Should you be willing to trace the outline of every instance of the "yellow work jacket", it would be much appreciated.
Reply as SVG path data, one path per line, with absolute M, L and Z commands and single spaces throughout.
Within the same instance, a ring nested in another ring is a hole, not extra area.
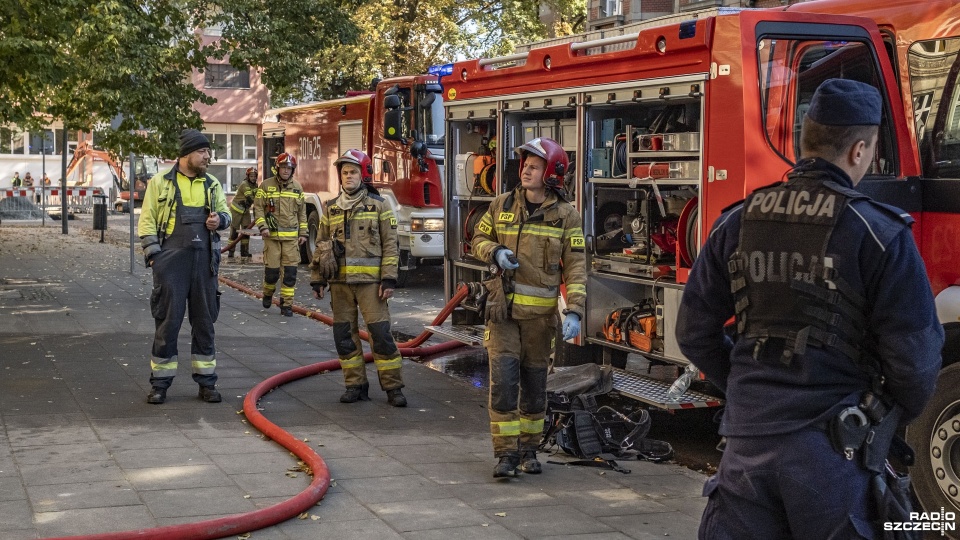
M 176 223 L 176 203 L 175 190 L 172 183 L 175 178 L 178 183 L 184 205 L 190 207 L 202 207 L 209 203 L 209 212 L 217 212 L 220 216 L 219 231 L 230 227 L 231 217 L 222 186 L 218 180 L 211 175 L 198 176 L 192 179 L 179 172 L 179 168 L 176 164 L 170 171 L 156 174 L 148 183 L 144 195 L 138 226 L 138 234 L 141 239 L 145 239 L 144 248 L 151 243 L 162 243 L 162 239 L 172 234 Z
M 561 283 L 566 285 L 566 308 L 563 313 L 575 312 L 583 319 L 586 276 L 584 242 L 581 219 L 575 208 L 566 201 L 559 198 L 553 190 L 548 190 L 546 200 L 532 215 L 528 215 L 525 203 L 525 189 L 518 188 L 496 198 L 476 226 L 472 247 L 472 255 L 487 263 L 494 263 L 494 254 L 501 245 L 513 251 L 519 262 L 519 268 L 504 273 L 508 281 L 506 292 L 512 318 L 520 320 L 544 317 L 556 312 Z
M 257 190 L 254 200 L 254 225 L 262 231 L 266 229 L 270 230 L 271 239 L 284 240 L 296 239 L 300 236 L 308 237 L 308 229 L 306 213 L 306 205 L 302 186 L 291 177 L 286 183 L 281 183 L 278 177 L 272 177 L 263 181 L 261 185 Z M 272 215 L 274 219 L 267 219 L 268 214 Z M 275 227 L 269 224 L 275 219 Z

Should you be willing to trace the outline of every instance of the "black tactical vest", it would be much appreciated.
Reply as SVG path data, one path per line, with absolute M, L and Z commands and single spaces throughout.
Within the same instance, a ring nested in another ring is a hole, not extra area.
M 804 354 L 808 346 L 834 349 L 856 361 L 860 359 L 859 344 L 862 340 L 866 318 L 864 311 L 865 299 L 840 278 L 836 269 L 836 254 L 827 254 L 827 247 L 840 216 L 850 201 L 864 196 L 814 173 L 793 173 L 789 181 L 755 191 L 744 200 L 739 247 L 728 261 L 739 335 L 756 340 L 753 357 L 758 360 L 778 360 L 785 367 Z

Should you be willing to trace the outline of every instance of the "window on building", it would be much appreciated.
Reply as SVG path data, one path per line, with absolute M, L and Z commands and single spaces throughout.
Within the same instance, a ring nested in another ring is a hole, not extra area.
M 24 154 L 25 147 L 24 142 L 24 133 L 15 131 L 12 135 L 12 154 Z
M 600 0 L 600 13 L 599 15 L 601 18 L 622 15 L 622 4 L 620 0 Z
M 239 70 L 228 64 L 207 64 L 205 71 L 205 88 L 239 88 L 250 89 L 250 84 L 249 69 Z
M 13 130 L 6 128 L 0 128 L 0 154 L 8 154 L 12 153 L 12 138 L 14 133 Z
M 45 130 L 41 132 L 30 132 L 29 153 L 32 154 L 38 155 L 42 153 L 50 155 L 54 153 L 55 146 L 53 138 L 55 133 L 51 130 Z
M 234 166 L 230 168 L 229 188 L 226 190 L 232 193 L 236 192 L 237 188 L 241 182 L 245 179 L 246 169 L 249 168 L 245 166 L 241 167 Z
M 211 160 L 220 160 L 227 159 L 227 135 L 224 133 L 205 133 L 206 136 L 211 144 Z
M 256 159 L 256 153 L 257 147 L 255 135 L 232 134 L 230 138 L 230 159 Z
M 78 136 L 78 132 L 75 130 L 67 130 L 67 142 L 68 154 L 72 154 L 75 150 L 77 146 Z M 62 151 L 63 129 L 55 129 L 55 138 L 54 142 L 55 146 L 54 154 L 61 155 Z
M 217 179 L 222 185 L 226 185 L 225 184 L 227 177 L 227 165 L 222 165 L 213 164 L 208 165 L 207 174 L 211 175 Z

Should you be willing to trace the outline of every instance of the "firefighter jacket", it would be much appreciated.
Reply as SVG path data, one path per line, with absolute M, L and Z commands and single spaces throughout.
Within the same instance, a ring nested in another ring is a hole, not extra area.
M 231 217 L 222 186 L 218 180 L 209 174 L 191 179 L 180 172 L 177 164 L 165 173 L 158 173 L 147 183 L 138 224 L 138 234 L 142 241 L 145 259 L 149 260 L 151 256 L 160 251 L 164 239 L 172 233 L 176 224 L 176 200 L 173 182 L 178 182 L 184 206 L 193 207 L 205 207 L 209 213 L 216 212 L 221 219 L 217 230 L 224 230 L 230 227 Z
M 253 207 L 258 187 L 254 182 L 245 179 L 239 185 L 230 205 L 230 209 L 234 214 L 234 218 L 238 220 Z
M 512 250 L 519 261 L 519 268 L 504 273 L 508 280 L 506 294 L 513 319 L 520 320 L 544 317 L 556 312 L 561 282 L 566 285 L 566 308 L 563 313 L 573 312 L 583 318 L 586 290 L 585 246 L 581 219 L 575 208 L 556 194 L 553 190 L 548 190 L 546 200 L 532 215 L 528 215 L 525 203 L 525 190 L 519 188 L 496 198 L 477 225 L 472 246 L 474 256 L 487 263 L 495 262 L 495 254 L 501 246 Z
M 329 282 L 352 284 L 391 282 L 395 285 L 398 273 L 399 251 L 397 235 L 397 221 L 386 201 L 378 195 L 369 192 L 351 208 L 343 209 L 338 206 L 338 199 L 327 200 L 319 226 L 317 242 L 333 241 L 339 276 Z M 314 270 L 310 283 L 324 282 L 318 270 Z
M 308 237 L 308 229 L 306 211 L 306 205 L 302 186 L 292 178 L 283 184 L 278 177 L 272 177 L 265 180 L 257 190 L 254 200 L 254 226 L 262 231 L 268 229 L 273 239 L 280 240 L 296 239 L 300 236 Z
M 792 433 L 826 421 L 846 407 L 857 406 L 864 391 L 875 390 L 875 372 L 881 373 L 883 393 L 903 408 L 906 421 L 918 415 L 932 394 L 940 367 L 944 332 L 936 314 L 931 288 L 911 230 L 909 214 L 856 193 L 848 175 L 830 162 L 817 159 L 800 161 L 786 184 L 761 189 L 720 215 L 692 268 L 675 322 L 679 349 L 728 396 L 720 430 L 721 435 L 756 437 Z M 732 351 L 724 348 L 724 324 L 737 313 L 739 330 Z M 811 232 L 805 221 L 836 215 L 829 234 Z M 759 285 L 781 286 L 780 296 L 772 302 Z M 758 299 L 768 305 L 748 307 L 750 287 L 758 288 Z M 748 223 L 755 218 L 767 218 L 767 230 Z M 786 335 L 774 323 L 782 321 L 793 334 Z M 810 286 L 826 280 L 834 284 L 828 289 Z M 797 302 L 807 296 L 824 298 L 821 302 Z M 831 200 L 832 194 L 843 194 L 847 204 Z M 859 353 L 857 360 L 849 357 L 851 347 Z M 796 330 L 809 325 L 810 332 Z M 806 236 L 817 237 L 814 244 Z

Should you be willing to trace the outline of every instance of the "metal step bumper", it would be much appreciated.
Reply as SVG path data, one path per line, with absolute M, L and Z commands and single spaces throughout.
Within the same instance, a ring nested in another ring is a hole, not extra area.
M 477 325 L 456 325 L 454 326 L 425 326 L 426 329 L 436 335 L 446 337 L 463 343 L 467 345 L 474 346 L 482 345 L 485 327 Z
M 697 408 L 718 407 L 723 405 L 723 400 L 717 397 L 689 389 L 676 401 L 669 400 L 667 396 L 668 391 L 672 384 L 672 380 L 662 380 L 617 368 L 613 368 L 613 389 L 622 395 L 648 404 L 661 409 L 672 410 L 681 410 Z

